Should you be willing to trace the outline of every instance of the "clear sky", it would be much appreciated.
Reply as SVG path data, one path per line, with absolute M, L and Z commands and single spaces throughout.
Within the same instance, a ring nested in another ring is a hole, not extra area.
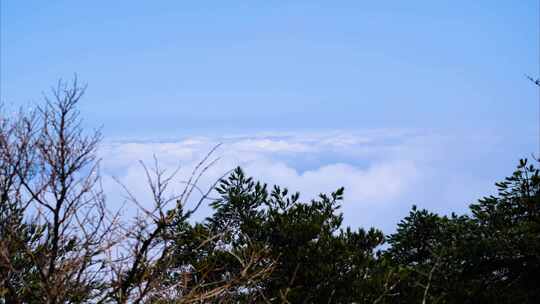
M 539 76 L 539 5 L 537 0 L 489 1 L 98 1 L 32 1 L 2 0 L 0 16 L 0 99 L 7 104 L 19 105 L 40 99 L 41 93 L 61 77 L 68 79 L 75 73 L 90 86 L 81 110 L 87 122 L 94 126 L 103 125 L 107 140 L 130 139 L 160 140 L 206 135 L 204 142 L 230 140 L 232 152 L 254 153 L 263 145 L 265 155 L 276 163 L 285 164 L 299 175 L 313 171 L 325 176 L 324 166 L 346 164 L 366 174 L 385 164 L 399 163 L 395 169 L 413 171 L 425 181 L 442 176 L 453 180 L 455 188 L 411 191 L 420 184 L 408 185 L 402 194 L 386 200 L 402 200 L 407 209 L 411 202 L 432 200 L 440 192 L 462 191 L 464 195 L 448 197 L 442 204 L 450 209 L 450 201 L 472 199 L 513 167 L 517 159 L 536 151 L 538 135 L 538 91 L 523 75 Z M 358 150 L 380 151 L 380 146 L 409 147 L 417 154 L 404 156 L 395 151 L 387 158 L 367 157 Z M 328 132 L 336 132 L 354 140 L 332 148 L 323 145 Z M 300 181 L 281 173 L 272 178 L 313 188 L 325 182 Z M 300 134 L 317 134 L 316 153 L 309 149 L 293 149 L 307 142 Z M 273 137 L 250 138 L 246 147 L 241 139 L 229 140 L 231 135 L 252 135 L 270 131 Z M 363 136 L 366 130 L 394 129 L 393 134 Z M 434 162 L 443 160 L 444 156 L 454 159 L 445 166 L 433 167 Z M 458 185 L 454 180 L 473 178 L 477 181 Z M 286 133 L 289 137 L 276 137 L 277 132 Z M 359 200 L 372 198 L 357 194 Z M 351 171 L 340 167 L 343 175 Z
M 68 78 L 75 72 L 89 85 L 88 100 L 85 109 L 93 121 L 99 121 L 107 126 L 107 133 L 120 136 L 134 131 L 151 135 L 175 134 L 180 129 L 254 129 L 402 127 L 425 128 L 498 128 L 503 120 L 504 125 L 522 132 L 535 125 L 535 93 L 524 79 L 523 74 L 538 74 L 538 0 L 509 1 L 178 1 L 27 1 L 3 0 L 1 6 L 1 84 L 3 100 L 16 103 L 38 98 L 41 92 L 61 77 Z

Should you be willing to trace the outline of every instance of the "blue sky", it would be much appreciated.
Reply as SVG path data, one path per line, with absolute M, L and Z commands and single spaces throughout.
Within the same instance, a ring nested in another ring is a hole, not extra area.
M 249 149 L 238 150 L 239 136 L 245 136 L 257 145 L 272 136 L 259 156 L 252 158 L 284 164 L 298 175 L 339 164 L 345 164 L 365 173 L 384 164 L 397 164 L 396 170 L 412 170 L 415 174 L 403 176 L 403 191 L 380 204 L 401 204 L 395 210 L 406 210 L 412 202 L 441 210 L 462 209 L 480 193 L 485 193 L 494 181 L 509 173 L 517 159 L 536 151 L 538 135 L 538 91 L 523 75 L 538 76 L 539 50 L 538 1 L 235 1 L 152 1 L 25 1 L 5 0 L 0 3 L 0 99 L 8 105 L 19 106 L 39 100 L 42 93 L 60 77 L 69 78 L 75 73 L 90 86 L 81 110 L 89 126 L 102 126 L 108 143 L 141 140 L 161 152 L 151 141 L 172 142 L 182 139 L 202 136 L 204 143 L 223 141 L 234 143 L 223 150 L 256 153 Z M 329 134 L 343 134 L 354 139 L 343 147 L 296 151 L 287 145 L 305 143 L 307 134 L 320 141 L 314 146 L 321 147 Z M 381 146 L 407 147 L 415 153 L 376 156 Z M 283 173 L 283 183 L 290 182 L 309 192 L 309 177 L 302 180 Z M 437 193 L 457 193 L 437 202 Z M 127 169 L 121 170 L 111 164 L 111 174 L 124 174 Z M 448 180 L 448 189 L 434 182 L 438 178 Z M 344 175 L 357 172 L 338 166 Z M 357 194 L 357 200 L 379 200 Z M 281 182 L 275 173 L 267 178 Z M 366 131 L 370 140 L 361 144 Z M 370 157 L 358 151 L 371 151 Z M 368 220 L 376 224 L 389 222 Z M 418 183 L 405 183 L 412 178 Z

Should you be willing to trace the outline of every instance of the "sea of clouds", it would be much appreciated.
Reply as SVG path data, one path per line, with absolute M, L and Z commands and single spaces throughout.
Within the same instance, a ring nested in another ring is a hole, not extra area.
M 510 155 L 504 137 L 491 134 L 441 134 L 410 130 L 370 130 L 365 131 L 340 131 L 311 133 L 265 133 L 216 137 L 206 136 L 157 141 L 107 140 L 102 144 L 99 151 L 103 176 L 103 185 L 110 206 L 123 208 L 128 213 L 135 207 L 126 202 L 126 195 L 119 183 L 125 186 L 143 205 L 150 204 L 151 198 L 141 161 L 150 168 L 154 163 L 154 156 L 159 162 L 159 166 L 171 173 L 180 168 L 176 177 L 171 184 L 170 192 L 181 192 L 193 169 L 216 145 L 220 144 L 210 159 L 219 159 L 203 175 L 199 183 L 200 189 L 206 189 L 231 169 L 241 165 L 246 174 L 270 185 L 277 184 L 301 193 L 301 199 L 308 201 L 322 192 L 328 193 L 345 186 L 345 199 L 341 210 L 344 214 L 345 224 L 355 227 L 376 226 L 390 233 L 398 221 L 405 215 L 413 204 L 446 214 L 452 211 L 465 212 L 468 204 L 484 195 L 493 194 L 493 183 L 510 173 L 520 155 Z M 210 214 L 210 207 L 203 204 L 195 218 L 202 219 Z M 193 198 L 188 204 L 194 204 L 200 194 L 195 190 Z

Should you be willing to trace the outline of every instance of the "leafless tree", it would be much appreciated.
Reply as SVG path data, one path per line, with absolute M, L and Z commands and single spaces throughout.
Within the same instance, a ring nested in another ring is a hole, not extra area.
M 183 191 L 176 195 L 170 194 L 168 190 L 176 173 L 163 170 L 156 159 L 153 167 L 149 168 L 142 162 L 152 199 L 151 203 L 142 203 L 124 186 L 128 199 L 141 212 L 133 219 L 127 220 L 108 209 L 101 184 L 97 151 L 101 136 L 99 130 L 87 135 L 83 130 L 77 106 L 86 89 L 75 80 L 70 83 L 60 81 L 49 96 L 45 96 L 45 104 L 29 112 L 22 111 L 17 114 L 8 114 L 5 108 L 0 108 L 0 256 L 0 303 L 137 303 L 142 302 L 175 303 L 228 302 L 233 291 L 248 290 L 268 276 L 274 265 L 265 248 L 250 246 L 241 249 L 221 248 L 241 265 L 234 271 L 213 268 L 211 264 L 199 269 L 189 264 L 177 265 L 172 262 L 178 259 L 172 245 L 175 236 L 170 234 L 179 219 L 186 221 L 207 200 L 214 185 L 204 192 L 197 185 L 200 178 L 217 160 L 210 160 L 213 150 L 196 166 Z M 207 234 L 196 249 L 218 241 L 222 234 Z M 186 204 L 194 191 L 199 191 L 201 196 L 189 210 Z M 169 279 L 172 272 L 177 276 L 175 280 Z
M 33 218 L 29 221 L 40 231 L 33 235 L 33 245 L 29 246 L 24 242 L 20 242 L 27 263 L 31 263 L 35 277 L 31 279 L 32 293 L 38 302 L 53 303 L 79 301 L 93 296 L 100 291 L 105 273 L 101 270 L 103 261 L 102 256 L 107 245 L 107 237 L 115 225 L 114 216 L 110 217 L 105 206 L 104 196 L 100 186 L 98 160 L 96 156 L 97 145 L 101 136 L 99 132 L 88 135 L 84 134 L 76 107 L 85 90 L 74 79 L 73 83 L 60 82 L 52 91 L 52 98 L 45 97 L 45 105 L 38 108 L 27 117 L 22 112 L 18 119 L 12 120 L 3 113 L 0 148 L 2 153 L 2 206 L 16 206 L 19 211 Z M 3 262 L 4 267 L 11 268 L 9 275 L 16 275 L 17 269 L 13 268 L 16 251 L 3 245 L 2 248 L 7 255 Z

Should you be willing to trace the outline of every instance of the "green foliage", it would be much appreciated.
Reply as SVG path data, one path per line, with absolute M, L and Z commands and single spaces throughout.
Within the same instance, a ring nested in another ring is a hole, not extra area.
M 399 286 L 401 298 L 409 302 L 426 297 L 430 302 L 447 303 L 538 303 L 540 299 L 540 205 L 540 182 L 539 171 L 522 159 L 516 171 L 502 182 L 496 183 L 498 195 L 486 197 L 471 205 L 471 215 L 458 216 L 453 214 L 449 217 L 437 215 L 426 210 L 418 210 L 414 205 L 411 212 L 398 226 L 397 231 L 388 238 L 390 246 L 386 254 L 396 267 L 403 268 L 406 274 Z M 427 284 L 430 292 L 424 297 Z
M 486 292 L 511 302 L 540 302 L 540 247 L 540 181 L 539 170 L 525 160 L 520 160 L 520 164 L 512 176 L 508 177 L 502 182 L 497 183 L 498 195 L 486 197 L 470 207 L 473 214 L 473 218 L 478 227 L 477 236 L 479 251 L 477 255 L 481 258 L 477 265 L 476 272 L 482 276 Z
M 288 189 L 275 186 L 270 192 L 267 186 L 245 176 L 242 169 L 238 168 L 216 188 L 221 198 L 212 204 L 215 210 L 214 215 L 207 220 L 209 229 L 216 232 L 229 231 L 225 246 L 244 247 L 254 243 L 268 249 L 277 262 L 272 274 L 256 288 L 262 300 L 273 302 L 289 301 L 293 303 L 300 302 L 322 303 L 335 302 L 348 302 L 363 298 L 368 294 L 364 291 L 373 289 L 371 282 L 362 278 L 375 276 L 376 268 L 376 248 L 384 242 L 384 235 L 377 229 L 353 231 L 349 228 L 342 230 L 341 225 L 344 217 L 337 212 L 343 197 L 343 187 L 328 195 L 322 194 L 317 199 L 301 203 L 299 193 L 289 193 Z
M 539 299 L 540 231 L 539 206 L 540 179 L 538 170 L 523 159 L 514 174 L 497 184 L 498 194 L 481 199 L 470 206 L 471 214 L 442 216 L 413 206 L 409 214 L 399 223 L 395 232 L 387 237 L 388 245 L 382 250 L 385 238 L 381 231 L 374 229 L 354 231 L 347 227 L 342 227 L 343 217 L 339 211 L 344 191 L 343 187 L 328 195 L 322 194 L 316 199 L 306 202 L 300 200 L 300 195 L 278 186 L 271 188 L 246 176 L 239 167 L 215 188 L 221 197 L 212 203 L 215 212 L 204 223 L 188 224 L 179 208 L 170 215 L 178 219 L 172 227 L 174 231 L 176 256 L 182 258 L 177 261 L 177 267 L 193 266 L 202 270 L 197 276 L 210 280 L 221 280 L 243 268 L 230 252 L 240 254 L 248 248 L 260 248 L 269 254 L 257 263 L 274 265 L 271 274 L 254 285 L 232 291 L 237 302 L 260 301 L 274 303 L 485 303 L 537 303 Z M 170 276 L 171 284 L 181 278 Z
M 14 301 L 19 298 L 25 298 L 30 303 L 39 303 L 40 295 L 37 291 L 38 277 L 39 273 L 33 265 L 32 257 L 46 249 L 38 245 L 38 241 L 43 235 L 44 227 L 36 224 L 28 224 L 23 221 L 23 210 L 15 203 L 7 199 L 7 195 L 0 205 L 0 231 L 2 247 L 6 252 L 2 252 L 4 259 L 8 259 L 9 263 L 0 263 L 0 273 L 8 275 L 5 285 L 0 287 L 0 298 L 5 297 L 6 302 Z M 6 268 L 9 265 L 11 269 Z

